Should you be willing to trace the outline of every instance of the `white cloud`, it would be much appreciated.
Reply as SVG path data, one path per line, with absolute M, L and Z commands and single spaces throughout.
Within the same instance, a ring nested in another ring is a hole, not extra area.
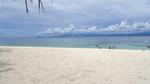
M 132 24 L 127 22 L 127 21 L 123 21 L 119 24 L 117 24 L 106 27 L 108 28 L 103 28 L 102 31 L 114 31 L 112 32 L 119 31 L 147 31 L 148 30 L 149 32 L 150 28 L 150 23 L 144 22 L 140 22 L 134 23 Z
M 132 24 L 126 21 L 122 21 L 121 23 L 120 21 L 120 24 L 111 25 L 105 28 L 97 28 L 96 26 L 86 27 L 76 27 L 72 24 L 71 23 L 68 27 L 64 27 L 50 28 L 44 32 L 42 33 L 70 33 L 74 32 L 83 33 L 98 32 L 125 32 L 123 31 L 128 32 L 143 31 L 150 31 L 150 23 L 145 22 L 141 22 L 133 23 Z
M 81 33 L 86 32 L 96 32 L 97 30 L 96 26 L 88 27 L 76 27 L 72 24 L 71 24 L 67 27 L 62 27 L 50 28 L 43 32 L 44 33 L 66 33 L 79 32 Z
M 59 27 L 55 28 L 50 28 L 43 33 L 64 33 L 72 31 L 74 29 L 74 25 L 70 24 L 69 27 L 65 27 L 63 28 Z

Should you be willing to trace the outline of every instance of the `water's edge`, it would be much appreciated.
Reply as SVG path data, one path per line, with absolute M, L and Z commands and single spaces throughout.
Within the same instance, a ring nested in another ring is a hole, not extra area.
M 56 47 L 69 48 L 95 48 L 110 49 L 121 49 L 138 50 L 150 50 L 150 36 L 127 36 L 119 37 L 121 36 L 116 37 L 108 36 L 102 37 L 102 36 L 100 37 L 64 37 L 58 38 L 60 37 L 54 38 L 0 38 L 0 46 L 15 46 L 32 47 L 51 47 L 58 48 Z

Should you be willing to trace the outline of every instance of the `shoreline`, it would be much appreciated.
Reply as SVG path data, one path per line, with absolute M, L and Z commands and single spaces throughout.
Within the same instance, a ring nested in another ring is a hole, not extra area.
M 128 51 L 150 51 L 149 49 L 144 50 L 142 49 L 116 49 L 118 48 L 114 49 L 102 48 L 101 49 L 97 48 L 81 48 L 71 47 L 73 48 L 69 47 L 48 47 L 42 46 L 44 47 L 40 46 L 0 46 L 0 48 L 5 48 L 3 47 L 8 48 L 39 48 L 52 49 L 82 49 L 95 50 L 113 50 L 117 51 L 115 50 Z

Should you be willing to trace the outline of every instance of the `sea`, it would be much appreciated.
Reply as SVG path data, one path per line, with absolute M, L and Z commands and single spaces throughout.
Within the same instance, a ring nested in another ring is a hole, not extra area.
M 100 48 L 109 49 L 111 46 L 114 49 L 122 49 L 139 50 L 150 50 L 150 36 L 89 36 L 87 37 L 53 37 L 41 38 L 37 37 L 23 38 L 0 38 L 0 46 L 18 46 L 35 47 L 54 47 L 71 48 Z

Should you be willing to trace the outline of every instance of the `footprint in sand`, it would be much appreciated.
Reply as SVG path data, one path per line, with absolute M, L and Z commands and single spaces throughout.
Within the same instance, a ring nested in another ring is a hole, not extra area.
M 96 60 L 96 63 L 101 66 L 101 65 L 105 65 L 107 64 L 99 60 Z
M 97 72 L 95 70 L 83 69 L 78 69 L 70 68 L 69 70 L 69 68 L 65 70 L 60 71 L 63 73 L 59 74 L 59 76 L 55 79 L 59 79 L 57 78 L 65 80 L 72 81 L 80 80 L 82 78 L 89 77 L 91 74 Z
M 8 61 L 4 60 L 0 60 L 0 73 L 3 72 L 7 72 L 15 69 L 11 68 L 13 67 L 11 66 L 15 64 L 11 64 L 9 61 L 8 59 Z
M 146 78 L 141 76 L 137 77 L 140 79 L 146 80 Z
M 106 78 L 105 81 L 109 81 L 112 82 L 112 79 L 108 78 Z

